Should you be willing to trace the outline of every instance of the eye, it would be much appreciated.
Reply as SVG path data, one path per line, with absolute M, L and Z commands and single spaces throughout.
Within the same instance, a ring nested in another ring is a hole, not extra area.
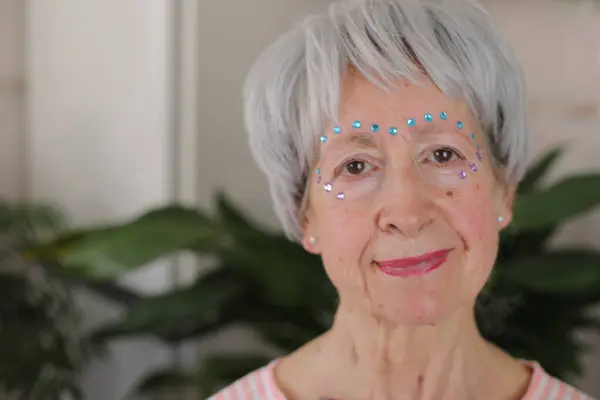
M 446 164 L 455 161 L 462 160 L 465 158 L 455 150 L 451 148 L 447 147 L 441 147 L 433 150 L 425 161 L 438 164 Z
M 363 174 L 369 171 L 374 167 L 370 163 L 360 160 L 352 160 L 342 165 L 342 173 L 345 174 L 345 173 L 356 176 Z

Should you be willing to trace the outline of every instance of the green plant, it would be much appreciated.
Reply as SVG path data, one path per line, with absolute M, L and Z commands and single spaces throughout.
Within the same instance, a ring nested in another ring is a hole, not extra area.
M 319 258 L 309 254 L 280 234 L 263 230 L 233 207 L 223 196 L 218 196 L 216 216 L 210 217 L 200 211 L 178 207 L 169 207 L 151 212 L 126 223 L 88 231 L 47 246 L 35 254 L 59 261 L 67 274 L 109 279 L 127 270 L 139 267 L 160 257 L 180 251 L 216 255 L 221 264 L 186 287 L 164 295 L 143 299 L 133 304 L 123 319 L 96 332 L 95 339 L 106 340 L 125 335 L 154 335 L 172 344 L 218 331 L 234 323 L 248 325 L 267 342 L 283 352 L 289 352 L 326 330 L 330 325 L 336 306 L 336 294 L 325 275 Z M 575 248 L 555 249 L 548 247 L 548 241 L 563 223 L 592 209 L 600 203 L 600 174 L 584 174 L 570 177 L 548 187 L 541 182 L 562 152 L 555 149 L 533 165 L 521 185 L 516 199 L 513 223 L 502 232 L 497 265 L 478 302 L 476 317 L 483 335 L 517 357 L 537 360 L 552 374 L 565 379 L 582 372 L 579 357 L 584 347 L 573 334 L 580 328 L 600 328 L 600 323 L 586 312 L 590 306 L 600 302 L 600 251 Z M 166 371 L 158 372 L 142 383 L 140 390 L 151 390 L 157 386 L 197 383 L 204 396 L 266 362 L 270 358 L 263 354 L 231 354 L 211 354 L 198 372 Z
M 73 398 L 81 398 L 77 380 L 78 374 L 86 359 L 83 342 L 77 332 L 79 316 L 75 308 L 71 291 L 67 284 L 57 279 L 43 266 L 29 262 L 22 255 L 42 240 L 46 240 L 64 227 L 63 218 L 54 207 L 0 202 L 0 283 L 0 394 L 10 394 L 12 398 L 36 400 L 60 400 L 68 393 Z

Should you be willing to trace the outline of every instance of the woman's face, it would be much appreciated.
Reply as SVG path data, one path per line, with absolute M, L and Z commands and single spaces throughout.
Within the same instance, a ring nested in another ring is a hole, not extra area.
M 323 133 L 316 165 L 309 177 L 309 203 L 304 217 L 305 238 L 304 245 L 309 251 L 321 254 L 327 273 L 338 290 L 342 304 L 352 309 L 367 312 L 396 323 L 412 325 L 433 324 L 460 309 L 470 309 L 488 277 L 496 257 L 499 230 L 510 222 L 512 191 L 498 182 L 492 169 L 492 162 L 484 136 L 465 103 L 448 99 L 432 84 L 420 86 L 398 79 L 396 90 L 386 92 L 375 86 L 354 70 L 344 78 L 339 119 Z

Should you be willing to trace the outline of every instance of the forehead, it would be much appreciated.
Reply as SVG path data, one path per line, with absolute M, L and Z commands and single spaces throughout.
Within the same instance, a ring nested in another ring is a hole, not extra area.
M 400 77 L 392 79 L 389 90 L 376 85 L 352 67 L 344 76 L 342 80 L 342 89 L 340 99 L 339 117 L 340 121 L 346 121 L 350 119 L 364 118 L 378 122 L 393 121 L 402 118 L 409 118 L 419 116 L 426 113 L 438 114 L 442 110 L 466 122 L 473 123 L 469 110 L 465 102 L 452 99 L 446 96 L 424 75 L 416 83 Z

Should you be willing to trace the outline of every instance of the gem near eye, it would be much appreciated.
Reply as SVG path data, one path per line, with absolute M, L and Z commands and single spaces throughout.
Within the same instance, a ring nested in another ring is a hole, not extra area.
M 428 114 L 430 113 L 426 114 L 425 115 L 425 121 L 427 122 L 431 122 L 433 121 L 433 117 L 432 114 Z
M 326 143 L 327 139 L 327 137 L 323 135 L 323 136 L 320 137 L 320 141 L 323 143 Z
M 324 185 L 324 190 L 327 192 L 331 192 L 332 188 L 332 184 L 329 183 Z
M 361 127 L 361 122 L 359 121 L 354 121 L 352 125 L 353 127 L 353 128 L 357 129 Z
M 379 130 L 379 126 L 377 124 L 373 124 L 370 126 L 370 130 L 373 132 L 378 132 Z
M 456 125 L 458 129 L 462 129 L 464 126 L 463 122 L 459 121 L 458 121 Z
M 407 122 L 408 126 L 412 126 L 411 127 L 416 125 L 416 120 L 412 118 L 409 118 Z
M 335 134 L 339 134 L 341 131 L 341 127 L 337 126 L 333 129 L 333 130 Z
M 398 129 L 396 127 L 392 127 L 389 129 L 389 133 L 392 135 L 396 135 L 398 133 Z
M 446 112 L 440 112 L 440 118 L 443 120 L 447 120 L 447 116 L 448 117 Z

